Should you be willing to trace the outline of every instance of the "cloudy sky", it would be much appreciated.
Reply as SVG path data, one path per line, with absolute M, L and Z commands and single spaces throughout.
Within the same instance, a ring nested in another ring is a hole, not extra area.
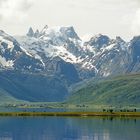
M 0 29 L 5 31 L 13 35 L 24 35 L 31 25 L 34 29 L 38 28 L 41 29 L 44 25 L 53 26 L 67 26 L 71 25 L 75 27 L 76 30 L 80 36 L 87 35 L 87 34 L 94 35 L 99 33 L 106 34 L 114 38 L 116 36 L 121 36 L 125 39 L 131 39 L 133 35 L 140 35 L 140 0 L 0 0 Z

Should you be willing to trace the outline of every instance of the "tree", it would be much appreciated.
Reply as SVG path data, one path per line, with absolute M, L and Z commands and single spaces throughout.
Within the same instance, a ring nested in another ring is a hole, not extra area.
M 111 112 L 109 113 L 113 113 L 113 109 L 108 110 Z

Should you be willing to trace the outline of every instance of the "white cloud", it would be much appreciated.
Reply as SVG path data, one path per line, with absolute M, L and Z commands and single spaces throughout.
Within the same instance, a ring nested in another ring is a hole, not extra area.
M 44 24 L 48 24 L 49 26 L 66 25 L 71 25 L 75 27 L 78 33 L 82 36 L 87 33 L 88 34 L 95 34 L 102 33 L 114 37 L 119 35 L 123 37 L 130 38 L 136 34 L 140 34 L 140 0 L 0 0 L 0 28 L 12 34 L 25 34 L 26 31 L 29 25 L 40 29 Z
M 130 27 L 133 34 L 136 35 L 140 35 L 140 0 L 134 0 L 135 4 L 136 4 L 135 11 L 131 20 L 131 27 Z
M 27 15 L 27 10 L 29 10 L 29 9 L 32 5 L 32 0 L 0 0 L 0 19 L 6 21 L 16 21 L 16 22 L 24 20 L 24 19 Z
M 140 34 L 140 9 L 138 9 L 135 14 L 134 17 L 134 19 L 132 21 L 132 27 L 131 28 L 133 33 L 137 35 Z

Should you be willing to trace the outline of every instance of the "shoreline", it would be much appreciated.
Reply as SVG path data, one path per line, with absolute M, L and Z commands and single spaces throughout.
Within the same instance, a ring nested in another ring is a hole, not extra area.
M 13 117 L 18 116 L 53 116 L 51 117 L 55 116 L 68 117 L 140 117 L 140 112 L 112 112 L 114 113 L 106 112 L 0 112 L 0 116 L 2 117 L 3 116 L 9 116 Z

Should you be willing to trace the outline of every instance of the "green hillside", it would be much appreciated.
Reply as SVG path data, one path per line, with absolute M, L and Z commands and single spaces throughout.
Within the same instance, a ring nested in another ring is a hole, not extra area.
M 113 78 L 109 78 L 102 80 L 96 81 L 96 82 L 93 80 L 87 83 L 85 83 L 84 87 L 83 85 L 81 86 L 82 88 L 77 87 L 77 89 L 73 89 L 72 95 L 69 97 L 68 102 L 69 103 L 74 104 L 78 104 L 82 103 L 100 105 L 132 105 L 139 106 L 140 104 L 140 74 L 134 74 L 132 75 L 128 75 L 115 77 Z
M 19 100 L 17 100 L 17 99 L 13 97 L 4 90 L 0 88 L 0 105 L 4 103 L 12 103 L 16 102 L 16 103 L 21 101 Z

